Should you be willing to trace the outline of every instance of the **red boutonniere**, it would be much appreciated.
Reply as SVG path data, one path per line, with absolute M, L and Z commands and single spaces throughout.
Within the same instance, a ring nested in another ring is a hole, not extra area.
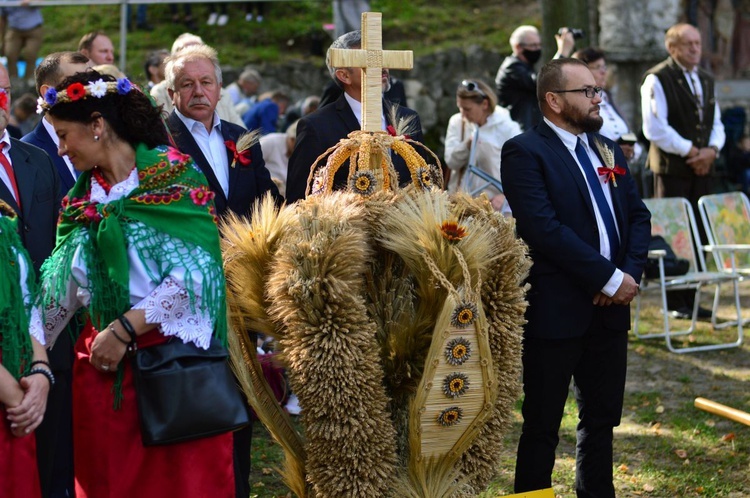
M 625 176 L 626 170 L 619 166 L 615 165 L 615 166 L 611 168 L 607 167 L 599 167 L 597 171 L 599 175 L 606 175 L 605 182 L 606 183 L 611 180 L 613 184 L 613 186 L 617 186 L 616 180 L 616 176 Z
M 398 136 L 396 129 L 391 125 L 387 125 L 386 129 L 389 134 L 390 135 L 396 137 L 394 136 Z M 408 140 L 411 138 L 409 135 L 404 135 L 404 138 Z
M 224 142 L 226 147 L 233 153 L 233 159 L 231 167 L 235 167 L 238 162 L 242 167 L 249 167 L 252 161 L 251 157 L 251 153 L 250 149 L 238 150 L 238 149 L 234 141 L 228 140 Z
M 617 188 L 616 176 L 624 176 L 626 173 L 626 169 L 615 164 L 615 157 L 614 150 L 598 140 L 595 140 L 595 145 L 599 152 L 605 166 L 597 168 L 598 175 L 605 175 L 605 183 L 611 181 L 613 186 Z

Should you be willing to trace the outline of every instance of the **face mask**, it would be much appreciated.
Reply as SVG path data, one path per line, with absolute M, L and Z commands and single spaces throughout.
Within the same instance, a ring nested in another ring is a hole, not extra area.
M 537 62 L 538 62 L 541 56 L 541 50 L 526 50 L 526 49 L 522 51 L 522 55 L 525 57 L 529 64 L 533 65 Z

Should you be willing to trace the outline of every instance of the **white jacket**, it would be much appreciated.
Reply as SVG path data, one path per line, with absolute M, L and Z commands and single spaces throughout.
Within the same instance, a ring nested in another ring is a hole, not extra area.
M 512 120 L 508 110 L 497 105 L 495 110 L 488 118 L 485 124 L 479 127 L 475 166 L 492 176 L 500 182 L 501 152 L 503 144 L 509 139 L 521 133 L 520 125 Z M 447 165 L 452 171 L 448 186 L 449 192 L 456 192 L 463 184 L 463 171 L 468 164 L 470 153 L 470 143 L 477 125 L 465 120 L 457 113 L 450 118 L 445 139 L 445 153 L 444 157 Z M 468 191 L 486 182 L 478 177 L 474 176 L 469 179 Z M 491 198 L 499 193 L 494 187 L 489 187 L 483 191 Z

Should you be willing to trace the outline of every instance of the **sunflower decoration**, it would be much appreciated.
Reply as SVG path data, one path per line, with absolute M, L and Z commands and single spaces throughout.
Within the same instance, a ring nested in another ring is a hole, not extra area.
M 451 325 L 460 328 L 465 328 L 471 325 L 474 321 L 478 312 L 476 304 L 469 302 L 464 302 L 455 308 L 451 317 Z
M 425 190 L 429 190 L 433 185 L 433 181 L 431 171 L 429 165 L 425 167 L 416 167 L 416 177 L 420 187 Z
M 464 373 L 455 372 L 445 377 L 443 384 L 443 391 L 446 397 L 457 398 L 461 396 L 467 392 L 469 387 L 469 382 L 468 378 Z
M 350 181 L 349 188 L 352 192 L 365 196 L 369 196 L 374 193 L 377 185 L 377 181 L 372 171 L 366 170 L 360 170 L 355 172 Z
M 446 360 L 450 365 L 459 366 L 465 363 L 471 356 L 471 345 L 469 341 L 461 336 L 448 342 L 445 349 Z
M 442 179 L 440 161 L 436 155 L 421 143 L 409 138 L 419 129 L 413 120 L 399 120 L 391 134 L 385 131 L 375 131 L 355 130 L 320 155 L 311 166 L 306 195 L 330 194 L 334 189 L 335 174 L 342 168 L 348 169 L 347 186 L 349 190 L 364 196 L 371 196 L 376 190 L 397 191 L 400 180 L 404 183 L 394 168 L 392 152 L 401 157 L 406 165 L 412 184 L 422 190 L 429 190 L 436 186 L 442 188 Z M 375 180 L 371 187 L 364 185 L 365 180 L 357 172 L 370 172 Z M 320 181 L 321 186 L 312 185 Z
M 449 220 L 443 222 L 439 227 L 441 235 L 450 243 L 456 243 L 463 239 L 467 235 L 468 231 L 466 229 L 463 225 L 459 225 L 457 221 L 453 220 Z
M 455 425 L 459 423 L 463 416 L 463 411 L 460 407 L 456 406 L 452 406 L 441 411 L 437 418 L 438 423 L 445 427 L 450 427 Z

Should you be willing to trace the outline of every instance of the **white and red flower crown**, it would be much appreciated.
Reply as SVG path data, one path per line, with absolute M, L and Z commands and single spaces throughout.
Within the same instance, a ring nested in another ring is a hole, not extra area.
M 116 93 L 122 95 L 126 94 L 134 88 L 133 84 L 125 77 L 113 82 L 106 82 L 101 79 L 90 82 L 86 85 L 79 82 L 73 83 L 63 90 L 58 91 L 52 87 L 48 89 L 43 97 L 39 97 L 37 101 L 37 113 L 41 114 L 43 111 L 48 110 L 60 103 L 65 103 L 74 102 L 89 97 L 102 98 L 109 93 Z

